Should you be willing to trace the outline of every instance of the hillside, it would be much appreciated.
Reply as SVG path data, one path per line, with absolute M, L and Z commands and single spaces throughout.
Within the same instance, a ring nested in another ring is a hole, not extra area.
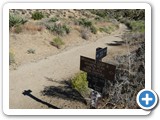
M 112 33 L 119 28 L 119 22 L 114 23 L 110 21 L 105 18 L 100 21 L 95 19 L 97 16 L 89 11 L 81 10 L 37 10 L 39 11 L 31 10 L 10 10 L 10 18 L 12 18 L 10 24 L 11 25 L 10 30 L 10 50 L 11 54 L 13 54 L 15 61 L 15 66 L 18 66 L 22 64 L 30 62 L 34 62 L 38 60 L 43 59 L 54 54 L 56 54 L 63 50 L 71 48 L 75 46 L 78 46 L 87 42 L 97 40 L 97 39 L 110 34 Z M 37 16 L 43 15 L 43 18 L 42 18 L 38 20 L 34 20 L 32 17 L 33 14 L 37 14 Z M 16 19 L 18 21 L 25 21 L 25 23 L 16 23 Z M 52 44 L 56 38 L 57 39 L 56 43 Z M 59 43 L 57 42 L 63 42 L 59 45 L 58 46 Z

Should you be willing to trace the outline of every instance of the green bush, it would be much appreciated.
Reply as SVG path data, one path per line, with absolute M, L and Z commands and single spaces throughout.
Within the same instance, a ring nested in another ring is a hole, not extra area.
M 68 26 L 64 25 L 59 26 L 55 24 L 49 24 L 51 25 L 46 25 L 47 29 L 51 30 L 50 31 L 54 32 L 58 35 L 59 35 L 63 36 L 65 33 L 68 34 L 70 33 L 70 28 Z
M 75 75 L 75 76 L 71 81 L 71 83 L 72 87 L 82 94 L 84 94 L 88 91 L 88 87 L 87 74 L 85 72 L 81 72 Z
M 56 25 L 56 24 L 52 24 L 50 25 L 46 25 L 47 29 L 48 29 L 52 32 L 56 33 L 58 35 L 63 35 L 64 34 L 64 30 L 63 27 L 59 26 Z
M 9 52 L 9 65 L 12 65 L 10 64 L 15 63 L 15 56 L 13 52 Z
M 132 21 L 128 22 L 127 26 L 133 31 L 136 32 L 144 32 L 145 30 L 145 22 L 140 20 L 138 21 Z
M 105 18 L 107 15 L 106 9 L 105 11 L 104 9 L 98 10 L 92 9 L 89 11 L 93 14 L 95 14 L 100 17 Z
M 53 17 L 48 21 L 53 22 L 55 22 L 59 20 L 57 19 L 59 18 Z
M 100 33 L 101 32 L 104 32 L 110 34 L 115 31 L 115 30 L 119 28 L 119 26 L 117 25 L 110 25 L 108 26 L 99 28 Z
M 103 27 L 99 28 L 100 33 L 101 32 L 104 32 L 110 34 L 111 32 L 111 28 L 109 27 Z
M 90 29 L 93 34 L 96 34 L 97 32 L 97 28 L 95 26 L 91 26 Z
M 63 26 L 64 31 L 65 29 L 66 34 L 69 34 L 70 32 L 70 28 L 68 26 L 64 25 Z
M 27 22 L 27 20 L 17 15 L 13 14 L 9 14 L 9 28 L 14 27 L 14 26 L 23 24 Z
M 86 19 L 83 18 L 79 20 L 79 25 L 83 25 L 85 27 L 91 27 L 92 26 L 92 22 Z
M 36 12 L 32 13 L 32 19 L 37 20 L 39 20 L 43 18 L 44 16 L 42 12 L 34 11 Z
M 51 43 L 51 45 L 52 45 L 58 48 L 59 49 L 63 44 L 64 46 L 64 43 L 60 37 L 56 37 L 56 39 L 55 37 Z

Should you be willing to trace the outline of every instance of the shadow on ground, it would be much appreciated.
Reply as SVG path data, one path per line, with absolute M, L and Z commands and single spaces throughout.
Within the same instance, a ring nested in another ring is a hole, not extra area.
M 25 96 L 28 96 L 36 101 L 48 106 L 49 108 L 58 109 L 59 109 L 59 108 L 44 101 L 43 101 L 40 99 L 31 94 L 32 91 L 30 89 L 28 90 L 24 90 L 22 94 Z
M 47 80 L 56 82 L 60 84 L 60 86 L 46 86 L 42 92 L 41 90 L 42 95 L 50 97 L 54 97 L 61 98 L 66 100 L 75 101 L 82 102 L 83 104 L 87 104 L 86 100 L 84 98 L 77 90 L 73 89 L 70 82 L 65 80 L 60 82 L 58 81 L 51 80 L 51 78 L 44 77 L 47 79 Z

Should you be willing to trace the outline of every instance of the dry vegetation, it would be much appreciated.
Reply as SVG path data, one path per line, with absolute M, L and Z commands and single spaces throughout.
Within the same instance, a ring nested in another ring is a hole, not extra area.
M 144 30 L 145 32 L 144 19 L 144 11 L 138 10 L 137 15 L 135 11 L 129 11 L 129 12 L 128 16 L 125 16 L 127 14 L 121 14 L 123 15 L 119 17 L 118 17 L 120 12 L 124 13 L 124 12 L 128 13 L 126 9 L 126 11 L 119 11 L 117 14 L 109 13 L 115 16 L 115 18 L 126 25 L 130 31 L 125 33 L 122 37 L 123 41 L 123 46 L 126 46 L 127 48 L 126 54 L 122 56 L 118 55 L 109 60 L 113 62 L 110 63 L 113 64 L 117 66 L 116 71 L 115 80 L 113 81 L 106 80 L 106 86 L 103 94 L 103 98 L 99 101 L 99 108 L 114 109 L 139 109 L 139 107 L 136 102 L 136 97 L 138 92 L 143 89 L 145 88 L 145 35 Z M 106 29 L 107 33 L 110 30 L 108 30 L 109 26 L 107 26 L 108 28 L 104 28 L 101 30 L 105 31 Z M 84 81 L 83 83 L 83 87 L 84 86 L 88 86 L 88 82 L 84 85 Z M 122 17 L 124 15 L 125 19 L 121 19 L 120 17 Z M 78 74 L 77 79 L 81 78 Z M 102 17 L 102 13 L 97 13 L 101 15 Z M 134 17 L 131 15 L 135 15 L 133 14 L 136 14 Z M 73 86 L 76 86 L 75 82 Z M 81 81 L 83 80 L 78 80 Z
M 123 56 L 115 56 L 114 60 L 117 66 L 115 80 L 114 82 L 108 81 L 107 80 L 106 92 L 107 100 L 108 102 L 113 104 L 114 106 L 111 108 L 125 108 L 134 109 L 139 108 L 136 102 L 136 97 L 138 93 L 140 90 L 145 88 L 145 65 L 144 61 L 145 57 L 145 46 L 144 42 L 145 38 L 144 37 L 144 33 L 128 33 L 128 34 L 123 37 L 123 38 L 126 42 L 126 46 L 128 46 L 128 54 Z M 106 108 L 108 108 L 108 106 L 103 107 Z
M 23 9 L 17 10 L 13 9 L 11 10 L 10 11 L 9 17 L 10 37 L 10 49 L 14 50 L 15 56 L 15 60 L 14 64 L 20 65 L 21 64 L 28 62 L 37 60 L 52 55 L 56 53 L 62 49 L 64 49 L 70 46 L 78 45 L 82 43 L 86 40 L 92 41 L 105 35 L 111 34 L 113 32 L 118 29 L 119 22 L 114 23 L 110 21 L 105 17 L 104 18 L 97 15 L 93 13 L 89 10 L 34 10 L 26 9 L 28 10 Z M 27 50 L 29 49 L 33 49 L 37 52 L 34 55 L 34 59 L 29 56 Z M 15 47 L 15 42 L 16 44 L 17 47 Z M 23 48 L 21 47 L 22 45 L 23 43 Z M 43 35 L 43 37 L 40 36 Z M 46 50 L 45 52 L 43 51 Z

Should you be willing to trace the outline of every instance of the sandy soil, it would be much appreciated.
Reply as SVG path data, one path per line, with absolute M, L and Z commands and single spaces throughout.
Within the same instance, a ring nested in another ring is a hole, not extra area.
M 108 47 L 108 54 L 106 58 L 104 58 L 105 61 L 109 60 L 115 56 L 122 54 L 126 54 L 127 50 L 126 46 L 109 46 L 105 44 L 113 41 L 119 41 L 123 40 L 118 36 L 121 36 L 126 29 L 126 26 L 121 25 L 119 30 L 109 36 L 105 36 L 95 41 L 84 41 L 83 43 L 76 46 L 69 47 L 62 50 L 51 56 L 42 58 L 33 62 L 28 61 L 22 64 L 15 70 L 10 70 L 9 81 L 9 107 L 12 109 L 36 109 L 59 108 L 74 108 L 72 109 L 81 108 L 87 108 L 87 105 L 83 102 L 84 98 L 78 94 L 68 85 L 67 80 L 75 75 L 75 73 L 79 72 L 80 60 L 81 55 L 93 58 L 95 58 L 95 51 L 97 47 Z M 56 48 L 49 49 L 51 48 L 45 49 L 43 50 L 51 50 Z M 23 46 L 22 42 L 21 44 L 22 48 Z M 26 59 L 24 58 L 18 58 L 21 59 Z M 26 44 L 28 43 L 23 43 Z

